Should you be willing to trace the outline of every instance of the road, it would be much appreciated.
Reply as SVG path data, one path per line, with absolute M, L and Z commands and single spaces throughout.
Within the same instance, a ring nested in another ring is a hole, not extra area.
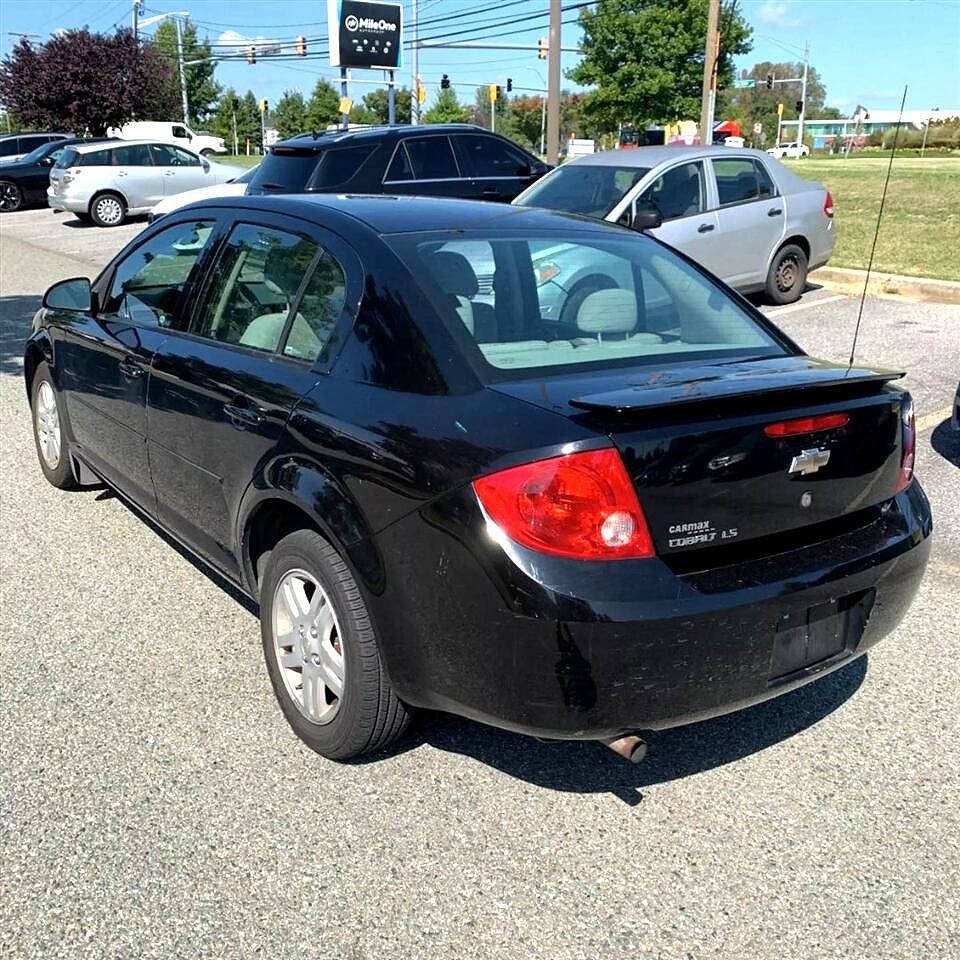
M 44 286 L 69 275 L 89 274 L 136 229 L 69 228 L 42 211 L 4 217 L 0 230 L 0 534 L 2 636 L 0 647 L 0 956 L 23 958 L 323 957 L 590 958 L 946 957 L 960 952 L 960 595 L 960 443 L 943 422 L 960 370 L 960 308 L 868 299 L 861 334 L 860 359 L 908 369 L 920 416 L 918 472 L 933 502 L 937 526 L 930 569 L 906 623 L 868 658 L 800 691 L 745 712 L 657 736 L 646 762 L 633 767 L 596 744 L 546 744 L 439 715 L 423 717 L 399 748 L 383 758 L 343 766 L 320 759 L 293 737 L 276 706 L 263 668 L 256 614 L 104 490 L 62 494 L 45 483 L 36 462 L 19 362 L 24 334 Z M 770 312 L 811 353 L 846 358 L 858 303 L 816 289 L 797 306 Z

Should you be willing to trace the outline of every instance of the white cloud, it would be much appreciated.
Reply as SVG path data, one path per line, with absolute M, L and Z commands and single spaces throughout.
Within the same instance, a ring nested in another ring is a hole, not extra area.
M 766 24 L 786 28 L 792 28 L 800 25 L 800 19 L 792 14 L 790 0 L 766 0 L 757 11 L 757 18 Z
M 259 50 L 266 47 L 276 47 L 279 43 L 276 39 L 268 38 L 262 36 L 254 37 L 246 37 L 235 30 L 226 30 L 219 35 L 215 49 L 217 53 L 235 52 L 244 53 L 251 44 L 256 46 Z M 233 47 L 233 51 L 228 51 L 228 47 Z

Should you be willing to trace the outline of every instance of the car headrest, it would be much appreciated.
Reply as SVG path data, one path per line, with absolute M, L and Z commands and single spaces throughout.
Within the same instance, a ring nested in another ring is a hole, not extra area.
M 468 260 L 461 254 L 450 251 L 438 251 L 427 258 L 427 264 L 435 281 L 444 292 L 450 295 L 472 299 L 477 293 L 479 288 L 477 278 Z
M 583 300 L 578 311 L 576 321 L 578 329 L 583 332 L 601 334 L 627 333 L 633 330 L 637 323 L 637 302 L 633 291 L 618 288 L 600 290 L 590 294 Z

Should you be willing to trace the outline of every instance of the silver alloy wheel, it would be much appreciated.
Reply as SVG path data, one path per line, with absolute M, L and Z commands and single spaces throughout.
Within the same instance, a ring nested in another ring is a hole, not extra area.
M 98 218 L 104 223 L 111 225 L 119 224 L 122 220 L 123 216 L 123 207 L 119 200 L 111 196 L 107 196 L 99 199 L 96 204 L 95 208 Z
M 20 208 L 21 202 L 20 192 L 18 187 L 13 182 L 5 181 L 0 184 L 0 210 L 5 211 L 14 211 Z
M 287 693 L 308 720 L 320 724 L 329 723 L 337 714 L 344 687 L 345 669 L 341 631 L 330 599 L 316 579 L 304 569 L 287 571 L 278 584 L 273 597 L 272 631 L 274 651 Z
M 34 412 L 35 428 L 41 455 L 48 468 L 54 470 L 59 466 L 61 454 L 61 433 L 58 408 L 55 395 L 49 382 L 45 380 L 40 384 L 37 395 L 36 408 Z

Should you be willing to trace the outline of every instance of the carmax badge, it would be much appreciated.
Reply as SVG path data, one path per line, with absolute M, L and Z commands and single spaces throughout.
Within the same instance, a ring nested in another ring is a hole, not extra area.
M 819 448 L 805 449 L 798 455 L 794 456 L 788 470 L 788 475 L 798 473 L 805 476 L 815 473 L 829 462 L 831 450 Z

